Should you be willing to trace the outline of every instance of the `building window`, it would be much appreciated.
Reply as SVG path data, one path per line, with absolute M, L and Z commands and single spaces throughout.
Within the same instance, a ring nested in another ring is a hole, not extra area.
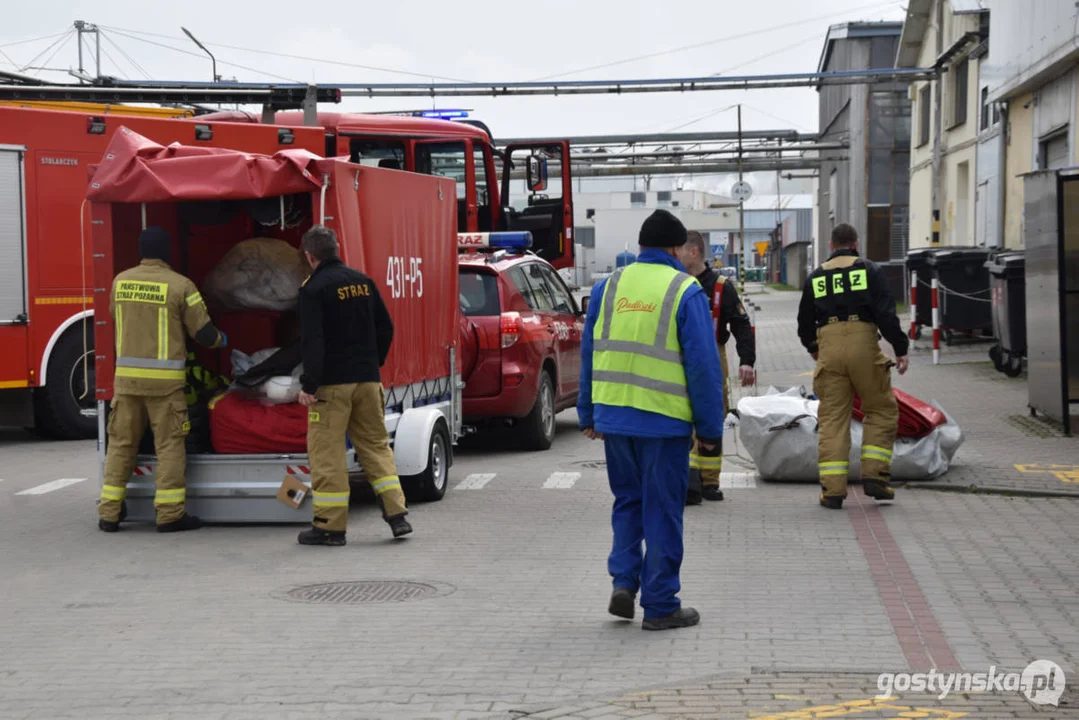
M 1068 146 L 1068 132 L 1066 128 L 1040 140 L 1038 158 L 1040 169 L 1056 169 L 1068 166 L 1069 157 Z
M 890 237 L 891 260 L 902 260 L 906 258 L 909 246 L 909 208 L 905 206 L 892 207 Z
M 640 191 L 633 191 L 630 198 L 631 206 L 636 208 L 645 207 L 646 203 L 646 192 Z
M 928 143 L 930 139 L 930 121 L 931 99 L 931 85 L 927 83 L 920 89 L 919 94 L 918 108 L 919 116 L 919 133 L 918 137 L 919 147 Z
M 657 191 L 657 205 L 660 207 L 670 207 L 671 205 L 672 194 L 671 191 Z
M 969 59 L 966 58 L 954 68 L 953 93 L 953 127 L 965 123 L 967 119 L 968 101 Z

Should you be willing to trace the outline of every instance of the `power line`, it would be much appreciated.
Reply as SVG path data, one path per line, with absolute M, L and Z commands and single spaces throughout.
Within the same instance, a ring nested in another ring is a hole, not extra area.
M 339 66 L 372 71 L 453 82 L 472 82 L 467 80 L 430 74 L 386 68 L 342 61 L 263 50 L 212 42 L 205 42 L 210 46 L 270 56 Z M 181 39 L 173 36 L 128 29 L 109 27 L 111 31 L 121 33 L 133 33 L 141 35 L 171 39 Z
M 865 10 L 889 8 L 898 4 L 894 1 L 883 4 L 879 3 L 849 9 L 820 16 L 715 39 L 609 62 L 534 79 L 536 82 L 564 77 L 662 56 L 756 36 L 846 15 Z
M 780 55 L 807 44 L 811 42 L 819 42 L 819 35 L 814 34 L 793 45 L 789 45 L 763 54 L 733 66 L 728 67 L 715 74 L 722 75 L 742 68 L 753 64 L 759 61 Z
M 110 32 L 127 38 L 136 41 L 167 49 L 204 60 L 206 56 L 185 49 L 130 35 L 125 32 L 115 28 L 109 28 Z M 218 64 L 227 66 L 234 67 L 287 82 L 301 84 L 300 81 L 254 68 L 226 61 L 218 60 Z
M 760 114 L 788 125 L 795 128 L 806 130 L 809 132 L 815 132 L 804 125 L 782 118 L 756 107 L 748 105 L 743 103 L 743 107 L 747 109 L 752 110 Z
M 29 44 L 45 40 L 56 38 L 71 32 L 70 28 L 69 30 L 54 34 L 31 39 L 23 40 L 0 44 L 0 48 L 11 47 L 18 45 Z
M 110 36 L 102 34 L 103 38 L 111 45 L 134 67 L 136 71 L 140 73 L 147 79 L 151 79 L 149 74 L 129 55 L 125 51 L 119 44 L 112 40 Z
M 62 34 L 63 35 L 41 51 L 22 68 L 20 69 L 24 70 L 35 64 L 34 63 L 41 57 L 58 44 L 65 42 L 69 39 L 74 32 L 74 30 L 72 29 Z
M 105 57 L 113 64 L 117 71 L 120 75 L 122 79 L 127 80 L 129 79 L 119 65 L 111 55 L 107 51 L 104 46 L 100 46 L 100 50 Z
M 53 52 L 42 64 L 42 69 L 48 69 L 47 67 L 53 59 L 67 44 L 70 40 L 75 31 L 72 31 L 63 39 Z

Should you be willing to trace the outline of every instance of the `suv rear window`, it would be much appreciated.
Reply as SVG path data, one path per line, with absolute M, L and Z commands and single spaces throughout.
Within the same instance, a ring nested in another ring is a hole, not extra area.
M 500 304 L 498 292 L 498 280 L 496 275 L 480 271 L 473 271 L 461 269 L 459 282 L 460 286 L 459 295 L 462 314 L 469 316 L 496 316 L 500 314 Z

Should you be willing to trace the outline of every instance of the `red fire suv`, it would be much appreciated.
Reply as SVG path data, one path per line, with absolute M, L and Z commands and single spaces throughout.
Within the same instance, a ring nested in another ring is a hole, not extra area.
M 462 335 L 461 365 L 464 382 L 463 401 L 464 424 L 475 427 L 502 423 L 512 426 L 526 449 L 547 450 L 554 440 L 556 413 L 575 406 L 579 387 L 581 337 L 585 318 L 566 285 L 548 262 L 528 252 L 532 240 L 529 232 L 466 233 L 458 235 Z

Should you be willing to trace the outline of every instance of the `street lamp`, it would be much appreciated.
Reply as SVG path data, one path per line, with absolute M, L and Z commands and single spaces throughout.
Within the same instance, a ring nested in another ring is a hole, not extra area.
M 181 26 L 182 31 L 201 49 L 211 58 L 212 63 L 213 81 L 216 82 L 220 81 L 220 77 L 216 72 L 216 60 L 211 52 L 187 29 Z

